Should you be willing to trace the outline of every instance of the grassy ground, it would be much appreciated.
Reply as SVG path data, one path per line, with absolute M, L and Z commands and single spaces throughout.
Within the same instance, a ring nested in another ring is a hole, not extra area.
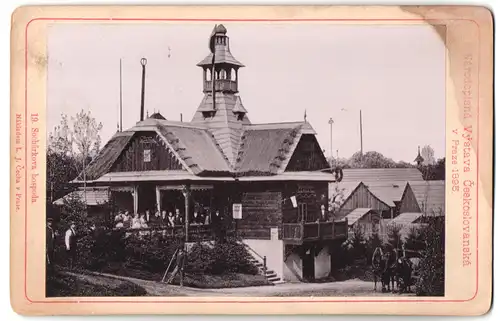
M 192 274 L 186 273 L 184 279 L 184 286 L 196 288 L 213 289 L 258 286 L 271 285 L 265 277 L 261 275 L 252 275 L 236 273 L 222 275 Z M 115 267 L 103 271 L 101 272 L 122 276 L 151 281 L 155 281 L 160 282 L 163 278 L 163 273 L 154 273 L 142 270 L 138 270 L 129 268 Z M 178 285 L 180 281 L 179 274 L 173 279 L 173 284 Z M 171 275 L 168 273 L 167 278 Z
M 389 297 L 414 296 L 414 293 L 401 294 L 389 293 L 382 293 L 379 284 L 376 292 L 373 288 L 373 283 L 359 280 L 353 280 L 324 283 L 287 283 L 270 286 L 242 287 L 212 289 L 204 288 L 180 287 L 176 285 L 169 285 L 165 283 L 154 281 L 150 281 L 128 277 L 104 274 L 93 273 L 82 275 L 74 273 L 67 274 L 91 279 L 96 278 L 111 283 L 117 280 L 122 280 L 132 282 L 138 285 L 146 290 L 148 296 L 170 296 L 175 297 L 181 296 L 196 297 L 224 297 L 228 296 L 237 297 L 336 297 L 356 296 L 360 297 L 375 296 Z
M 95 276 L 93 277 L 89 277 L 84 274 L 72 274 L 70 275 L 63 272 L 56 272 L 47 278 L 46 291 L 48 297 L 81 297 L 124 296 L 143 296 L 147 295 L 146 289 L 130 281 Z

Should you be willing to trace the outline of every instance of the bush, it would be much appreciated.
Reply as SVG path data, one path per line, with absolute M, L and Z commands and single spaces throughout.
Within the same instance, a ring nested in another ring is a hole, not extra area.
M 213 250 L 210 246 L 200 243 L 196 243 L 191 249 L 188 254 L 187 259 L 185 263 L 185 270 L 196 275 L 200 275 L 206 273 L 211 270 L 215 262 L 215 259 L 213 254 Z
M 146 236 L 142 238 L 137 235 L 131 235 L 125 239 L 125 246 L 126 264 L 132 268 L 139 269 L 155 273 L 158 272 L 164 272 L 177 249 L 182 246 L 182 242 L 176 239 L 168 240 L 164 239 L 160 233 L 152 236 Z
M 94 270 L 99 270 L 105 267 L 111 262 L 124 262 L 126 257 L 125 246 L 125 233 L 122 231 L 112 231 L 108 232 L 99 229 L 94 232 L 83 236 L 78 239 L 78 256 L 76 265 L 82 268 Z
M 342 243 L 342 248 L 344 252 L 344 256 L 346 260 L 347 265 L 357 264 L 361 261 L 366 261 L 365 255 L 367 246 L 365 238 L 362 230 L 359 225 L 355 224 L 352 229 L 352 232 L 344 243 Z
M 445 227 L 444 220 L 434 220 L 422 229 L 422 237 L 425 243 L 425 248 L 418 269 L 420 277 L 417 283 L 417 295 L 422 296 L 444 296 L 444 282 L 445 244 L 444 239 Z
M 105 230 L 97 229 L 92 233 L 83 236 L 78 239 L 78 255 L 76 267 L 99 272 L 124 274 L 128 270 L 135 270 L 145 274 L 154 275 L 156 279 L 164 273 L 176 250 L 183 246 L 183 241 L 176 239 L 168 239 L 159 234 L 141 236 L 134 234 L 127 236 L 125 230 Z M 258 271 L 257 267 L 251 262 L 252 258 L 245 246 L 235 239 L 229 239 L 224 242 L 216 242 L 213 246 L 202 243 L 194 244 L 187 254 L 185 262 L 185 272 L 195 275 L 208 274 L 219 275 L 233 273 L 256 275 Z M 64 246 L 59 246 L 60 253 L 59 257 L 65 257 Z M 175 260 L 170 267 L 171 272 L 175 267 Z
M 258 274 L 258 269 L 251 262 L 251 256 L 244 245 L 236 241 L 236 239 L 230 239 L 225 242 L 217 242 L 212 250 L 212 258 L 213 262 L 210 268 L 211 273 L 216 275 L 220 274 L 229 273 Z

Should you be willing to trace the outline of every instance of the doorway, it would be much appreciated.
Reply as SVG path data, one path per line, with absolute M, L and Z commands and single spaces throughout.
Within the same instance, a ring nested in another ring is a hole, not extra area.
M 150 213 L 154 213 L 156 210 L 156 190 L 155 185 L 149 184 L 142 184 L 144 185 L 139 185 L 138 192 L 138 212 L 140 213 L 144 213 L 147 209 L 148 211 L 149 209 Z
M 308 249 L 306 249 L 305 253 L 303 256 L 302 265 L 303 271 L 303 277 L 304 281 L 310 282 L 314 281 L 315 277 L 315 257 L 314 252 L 312 248 Z

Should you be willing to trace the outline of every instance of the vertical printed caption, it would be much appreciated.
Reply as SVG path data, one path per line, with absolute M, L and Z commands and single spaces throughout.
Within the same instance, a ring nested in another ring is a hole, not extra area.
M 15 212 L 20 212 L 22 203 L 24 191 L 22 187 L 23 179 L 24 175 L 25 175 L 24 148 L 23 129 L 24 131 L 24 115 L 20 113 L 15 113 L 15 149 L 14 156 L 15 178 Z
M 21 113 L 16 113 L 15 126 L 15 154 L 14 158 L 15 166 L 15 208 L 16 212 L 20 211 L 22 207 L 23 196 L 28 198 L 29 204 L 33 204 L 39 201 L 39 186 L 38 182 L 39 176 L 39 168 L 38 164 L 39 152 L 39 136 L 40 130 L 38 126 L 39 118 L 38 113 L 32 113 L 29 118 L 31 124 L 28 136 L 29 147 L 28 150 L 28 160 L 26 163 L 23 158 L 25 150 L 23 135 L 23 129 L 25 122 Z M 24 174 L 29 172 L 27 183 L 29 184 L 29 196 L 24 194 L 24 190 L 22 186 Z
M 461 202 L 461 245 L 462 267 L 471 267 L 473 262 L 473 250 L 472 243 L 476 216 L 475 209 L 475 203 L 477 202 L 476 187 L 476 177 L 477 165 L 473 155 L 473 140 L 477 139 L 476 129 L 473 125 L 477 115 L 477 106 L 474 105 L 474 101 L 477 101 L 473 91 L 473 85 L 478 85 L 473 82 L 473 55 L 465 55 L 463 58 L 463 84 L 460 90 L 461 102 L 461 128 L 453 128 L 451 132 L 451 146 L 452 150 L 451 169 L 451 178 L 452 194 L 459 195 Z

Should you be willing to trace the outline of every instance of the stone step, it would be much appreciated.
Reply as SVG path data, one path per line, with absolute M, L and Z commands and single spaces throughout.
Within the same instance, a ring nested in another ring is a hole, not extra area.
M 272 278 L 268 278 L 268 281 L 274 283 L 275 285 L 277 281 L 278 282 L 282 280 L 278 277 L 274 277 Z

